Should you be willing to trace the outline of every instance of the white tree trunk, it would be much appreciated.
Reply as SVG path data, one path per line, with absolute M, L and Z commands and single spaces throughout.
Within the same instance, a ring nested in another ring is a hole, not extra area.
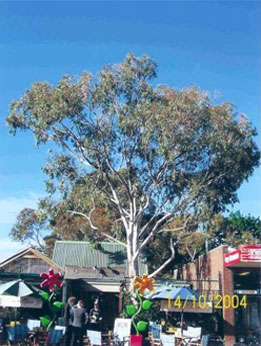
M 134 253 L 136 252 L 138 245 L 138 239 L 135 235 L 134 225 L 130 224 L 129 223 L 129 227 L 126 232 L 127 234 L 127 252 L 128 272 L 128 276 L 132 279 L 139 274 L 138 261 L 138 257 L 136 258 L 134 257 Z

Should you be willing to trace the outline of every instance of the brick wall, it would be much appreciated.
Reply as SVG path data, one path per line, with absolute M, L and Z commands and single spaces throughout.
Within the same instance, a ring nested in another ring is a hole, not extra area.
M 221 246 L 210 251 L 206 254 L 198 258 L 195 263 L 190 263 L 179 269 L 174 271 L 174 279 L 178 279 L 192 281 L 193 284 L 193 289 L 198 290 L 204 294 L 203 292 L 212 291 L 217 291 L 219 288 L 222 295 L 233 295 L 233 272 L 224 266 L 224 255 L 228 253 L 228 249 L 227 246 Z M 223 309 L 223 325 L 225 341 L 225 346 L 233 346 L 235 342 L 234 317 L 234 309 Z M 218 287 L 218 283 L 219 281 L 222 287 Z M 193 281 L 194 280 L 200 280 L 198 281 Z

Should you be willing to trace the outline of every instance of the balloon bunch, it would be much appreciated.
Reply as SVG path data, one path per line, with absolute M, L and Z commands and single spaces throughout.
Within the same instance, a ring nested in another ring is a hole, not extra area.
M 133 305 L 127 305 L 126 307 L 127 315 L 132 316 L 131 320 L 138 336 L 140 332 L 146 330 L 148 323 L 144 321 L 140 321 L 136 322 L 136 320 L 138 316 L 142 310 L 149 310 L 151 307 L 152 303 L 151 301 L 147 299 L 143 299 L 144 294 L 146 289 L 152 292 L 154 291 L 153 284 L 156 280 L 148 278 L 147 274 L 145 274 L 141 277 L 135 277 L 134 282 L 133 288 L 138 301 L 138 302 L 137 306 Z
M 45 327 L 47 331 L 48 332 L 54 323 L 57 318 L 57 315 L 61 310 L 63 306 L 63 303 L 59 301 L 56 301 L 56 297 L 60 292 L 60 288 L 62 287 L 63 283 L 59 280 L 62 276 L 62 274 L 60 273 L 54 273 L 53 269 L 49 269 L 49 273 L 42 273 L 41 272 L 40 277 L 44 279 L 40 286 L 42 288 L 48 287 L 50 294 L 48 292 L 44 291 L 40 291 L 39 295 L 42 299 L 48 303 L 49 308 L 52 315 L 52 317 L 48 316 L 44 316 L 40 317 L 41 322 L 44 328 Z

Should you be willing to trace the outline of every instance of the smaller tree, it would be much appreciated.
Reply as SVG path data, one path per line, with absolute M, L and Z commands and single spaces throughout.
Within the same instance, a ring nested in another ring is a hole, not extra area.
M 204 252 L 205 242 L 206 238 L 206 234 L 203 233 L 198 231 L 195 231 L 181 241 L 179 249 L 179 253 L 184 256 L 185 261 L 188 262 L 192 261 L 193 262 L 195 261 L 196 257 Z
M 261 224 L 261 218 L 249 215 L 245 216 L 240 213 L 240 211 L 230 213 L 228 217 L 225 217 L 221 215 L 215 215 L 210 224 L 209 239 L 210 248 L 213 248 L 223 244 L 225 244 L 236 247 L 241 244 L 261 244 L 260 234 Z
M 43 250 L 45 246 L 44 238 L 44 234 L 48 231 L 46 221 L 46 216 L 38 210 L 36 210 L 29 208 L 24 208 L 19 214 L 15 224 L 12 228 L 10 234 L 13 240 L 18 241 L 22 243 L 28 243 L 33 246 L 35 246 L 41 250 Z

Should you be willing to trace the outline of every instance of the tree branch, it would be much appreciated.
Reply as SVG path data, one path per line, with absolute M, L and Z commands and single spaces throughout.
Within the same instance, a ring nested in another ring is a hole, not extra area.
M 172 238 L 170 238 L 170 242 L 171 256 L 158 268 L 152 273 L 147 276 L 150 278 L 154 276 L 160 272 L 162 270 L 174 259 L 175 255 L 175 251 Z
M 81 216 L 88 220 L 89 223 L 91 228 L 94 230 L 98 231 L 99 233 L 110 240 L 118 243 L 119 244 L 124 245 L 122 246 L 126 247 L 128 246 L 124 243 L 102 231 L 100 231 L 100 229 L 98 227 L 94 226 L 91 220 L 90 214 L 94 211 L 95 208 L 94 208 L 90 211 L 89 216 L 84 213 L 76 211 L 70 210 L 69 210 L 66 212 L 73 214 L 71 215 L 76 215 Z
M 134 255 L 133 261 L 134 260 L 138 257 L 139 254 L 142 250 L 149 242 L 156 232 L 159 226 L 171 216 L 173 215 L 171 213 L 167 213 L 169 214 L 166 214 L 158 220 L 152 229 L 152 230 L 147 237 L 146 237 L 138 248 Z

